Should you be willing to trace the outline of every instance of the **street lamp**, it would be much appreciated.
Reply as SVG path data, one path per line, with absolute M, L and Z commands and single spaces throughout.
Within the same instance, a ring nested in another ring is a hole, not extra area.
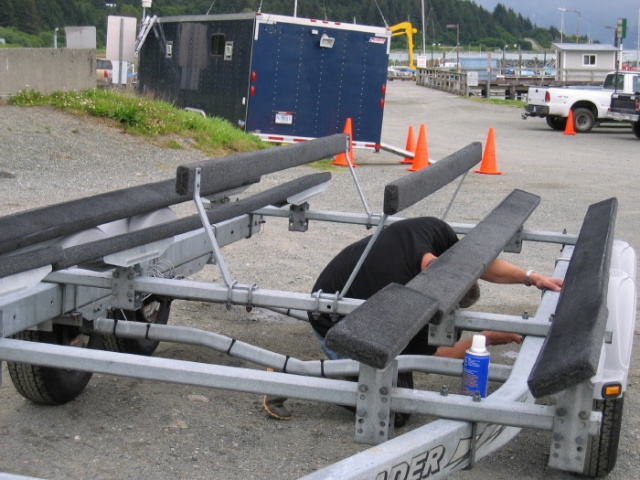
M 445 28 L 450 29 L 455 28 L 457 33 L 456 36 L 456 71 L 458 71 L 458 73 L 460 69 L 459 56 L 459 47 L 460 43 L 459 38 L 459 24 L 447 24 Z
M 581 17 L 581 13 L 580 12 L 576 10 L 568 9 L 561 7 L 557 8 L 561 13 L 562 11 L 561 20 L 561 44 L 563 40 L 564 26 L 564 14 L 565 12 L 569 12 L 576 13 L 578 16 L 577 22 L 576 39 L 576 43 L 579 43 L 579 37 Z
M 560 35 L 560 43 L 563 43 L 564 29 L 564 15 L 567 10 L 568 9 L 560 7 L 557 9 L 561 12 L 561 16 Z
M 613 36 L 613 42 L 614 46 L 618 47 L 618 35 L 617 26 L 605 25 L 604 28 L 606 29 L 610 29 L 614 31 Z

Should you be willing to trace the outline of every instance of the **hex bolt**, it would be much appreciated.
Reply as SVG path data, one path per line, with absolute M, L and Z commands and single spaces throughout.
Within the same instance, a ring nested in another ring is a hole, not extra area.
M 561 417 L 565 415 L 566 415 L 566 409 L 564 407 L 560 407 L 556 410 L 556 414 Z
M 442 385 L 440 393 L 443 396 L 448 396 L 449 392 L 449 388 L 448 385 Z
M 474 391 L 473 400 L 475 402 L 481 402 L 481 398 L 480 393 L 479 391 Z
M 359 386 L 359 391 L 363 393 L 368 391 L 368 386 L 364 384 L 363 384 Z
M 587 420 L 589 417 L 589 413 L 585 411 L 581 411 L 579 414 L 579 418 L 582 420 Z
M 388 388 L 386 387 L 381 387 L 379 391 L 380 394 L 383 395 L 387 395 L 388 393 Z
M 358 409 L 357 412 L 356 412 L 359 417 L 365 417 L 367 415 L 367 411 L 364 409 Z

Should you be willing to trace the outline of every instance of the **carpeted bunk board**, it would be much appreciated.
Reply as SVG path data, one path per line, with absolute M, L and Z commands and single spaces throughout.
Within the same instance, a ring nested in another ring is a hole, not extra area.
M 346 134 L 338 134 L 302 143 L 230 156 L 178 167 L 176 179 L 138 186 L 19 213 L 0 218 L 0 254 L 9 252 L 74 233 L 112 221 L 155 210 L 192 199 L 196 167 L 201 169 L 200 195 L 206 196 L 258 182 L 262 175 L 309 163 L 344 152 L 348 146 Z M 194 216 L 131 233 L 64 249 L 49 246 L 0 257 L 0 278 L 52 263 L 58 269 L 97 259 L 105 255 L 198 228 L 200 224 L 198 217 Z M 273 188 L 234 204 L 230 204 L 216 210 L 209 215 L 220 221 L 270 205 L 283 205 L 288 197 L 328 181 L 331 174 L 325 173 L 304 177 Z
M 395 285 L 381 290 L 352 312 L 330 330 L 326 339 L 327 346 L 338 353 L 376 368 L 385 368 L 406 346 L 413 337 L 430 322 L 438 323 L 443 315 L 454 310 L 467 291 L 472 287 L 488 265 L 497 257 L 533 211 L 539 202 L 539 197 L 516 189 L 468 234 L 438 258 L 435 262 L 404 286 Z

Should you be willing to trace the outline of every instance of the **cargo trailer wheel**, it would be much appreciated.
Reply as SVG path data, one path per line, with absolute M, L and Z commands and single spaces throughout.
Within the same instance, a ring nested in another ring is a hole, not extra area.
M 166 298 L 157 297 L 152 295 L 146 298 L 141 309 L 135 311 L 119 309 L 113 311 L 111 317 L 118 320 L 125 320 L 146 323 L 163 325 L 167 324 L 170 312 L 171 300 Z M 104 335 L 103 338 L 105 349 L 122 353 L 128 353 L 148 356 L 153 354 L 160 342 L 143 339 L 124 338 L 111 335 Z
M 640 139 L 640 121 L 637 121 L 632 123 L 632 127 L 634 135 L 639 139 Z
M 591 131 L 595 124 L 595 119 L 594 115 L 592 111 L 586 108 L 576 108 L 573 112 L 574 123 L 575 131 L 579 133 L 585 133 Z
M 619 440 L 622 421 L 624 397 L 601 400 L 594 400 L 594 410 L 602 412 L 602 422 L 600 434 L 596 437 L 590 437 L 588 449 L 588 462 L 585 468 L 585 475 L 593 478 L 605 476 L 612 471 L 615 466 L 617 458 Z
M 74 399 L 82 393 L 92 376 L 92 372 L 88 372 L 46 367 L 31 364 L 8 362 L 7 364 L 10 377 L 17 391 L 25 398 L 35 403 L 50 405 L 61 405 Z M 82 333 L 78 327 L 63 325 L 54 325 L 52 332 L 29 330 L 18 333 L 13 338 L 29 341 L 96 349 L 102 349 L 102 338 L 98 335 L 89 336 Z
M 548 116 L 545 118 L 548 126 L 554 130 L 556 130 L 561 131 L 565 129 L 567 119 L 562 117 L 556 116 Z

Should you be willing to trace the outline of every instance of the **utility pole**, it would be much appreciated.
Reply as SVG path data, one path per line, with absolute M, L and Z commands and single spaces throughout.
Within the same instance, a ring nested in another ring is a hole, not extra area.
M 455 28 L 457 33 L 456 34 L 456 71 L 460 72 L 459 51 L 460 42 L 459 35 L 459 24 L 448 24 L 445 28 L 450 29 Z

